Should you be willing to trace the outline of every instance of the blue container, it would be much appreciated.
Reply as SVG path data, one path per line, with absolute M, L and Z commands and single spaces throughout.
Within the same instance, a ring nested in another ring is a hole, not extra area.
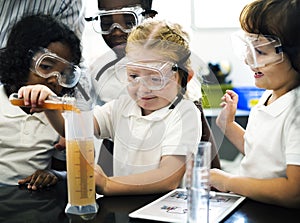
M 265 89 L 261 89 L 256 87 L 235 87 L 234 86 L 233 91 L 237 93 L 239 97 L 237 108 L 243 110 L 249 110 L 258 103 L 259 100 L 263 93 L 264 93 Z

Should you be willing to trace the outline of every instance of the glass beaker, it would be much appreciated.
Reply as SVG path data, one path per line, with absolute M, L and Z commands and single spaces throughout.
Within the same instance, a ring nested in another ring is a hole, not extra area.
M 188 209 L 188 223 L 209 223 L 209 201 L 210 193 L 209 178 L 209 174 L 211 163 L 211 142 L 202 141 L 198 144 L 198 148 L 196 154 L 189 154 L 187 157 L 187 175 Z
M 65 122 L 66 142 L 67 166 L 68 201 L 68 203 L 65 209 L 65 213 L 79 215 L 84 219 L 90 219 L 94 217 L 98 210 L 98 206 L 96 202 L 95 182 L 94 173 L 94 144 L 93 133 L 94 129 L 93 122 L 93 110 L 82 110 L 79 112 L 69 111 L 64 113 Z

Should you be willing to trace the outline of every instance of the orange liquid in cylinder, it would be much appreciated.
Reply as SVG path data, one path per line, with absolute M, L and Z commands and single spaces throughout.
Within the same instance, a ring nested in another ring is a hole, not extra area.
M 71 205 L 78 206 L 82 206 L 96 203 L 95 202 L 95 189 L 94 166 L 94 144 L 93 139 L 77 140 L 66 140 L 67 158 L 67 173 L 68 195 L 68 200 Z

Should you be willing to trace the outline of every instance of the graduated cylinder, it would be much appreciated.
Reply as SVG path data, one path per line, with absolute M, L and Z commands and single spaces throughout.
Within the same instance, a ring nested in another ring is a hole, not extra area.
M 69 214 L 84 215 L 88 215 L 97 213 L 98 207 L 96 203 L 95 192 L 94 163 L 94 153 L 93 130 L 93 114 L 91 110 L 86 111 L 74 112 L 64 112 L 66 133 L 67 165 L 67 173 L 68 195 L 68 203 L 65 212 Z

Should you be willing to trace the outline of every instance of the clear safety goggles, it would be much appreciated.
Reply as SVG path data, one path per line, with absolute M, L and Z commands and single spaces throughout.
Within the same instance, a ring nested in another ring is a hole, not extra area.
M 46 79 L 55 76 L 57 80 L 60 85 L 67 88 L 71 88 L 75 86 L 78 82 L 81 75 L 81 69 L 77 66 L 73 64 L 51 52 L 47 49 L 41 48 L 33 55 L 32 62 L 30 70 L 39 76 Z
M 281 42 L 279 38 L 275 36 L 269 35 L 255 34 L 247 33 L 239 31 L 232 34 L 232 40 L 233 48 L 238 57 L 242 59 L 252 68 L 257 68 L 264 67 L 271 64 L 275 64 L 279 63 L 283 61 L 283 52 Z
M 86 19 L 89 21 L 93 20 L 93 27 L 96 32 L 106 35 L 111 33 L 116 27 L 126 33 L 130 33 L 133 27 L 140 24 L 142 22 L 143 16 L 142 14 L 143 10 L 140 6 L 136 6 L 134 7 L 125 7 L 121 9 L 113 10 L 100 10 L 97 16 L 90 18 Z
M 135 87 L 141 84 L 145 86 L 150 90 L 160 90 L 164 88 L 178 69 L 178 65 L 171 62 L 147 60 L 149 61 L 142 61 L 128 62 L 124 65 L 118 65 L 116 69 L 117 69 L 116 73 L 117 77 L 120 82 L 128 84 L 129 87 Z

